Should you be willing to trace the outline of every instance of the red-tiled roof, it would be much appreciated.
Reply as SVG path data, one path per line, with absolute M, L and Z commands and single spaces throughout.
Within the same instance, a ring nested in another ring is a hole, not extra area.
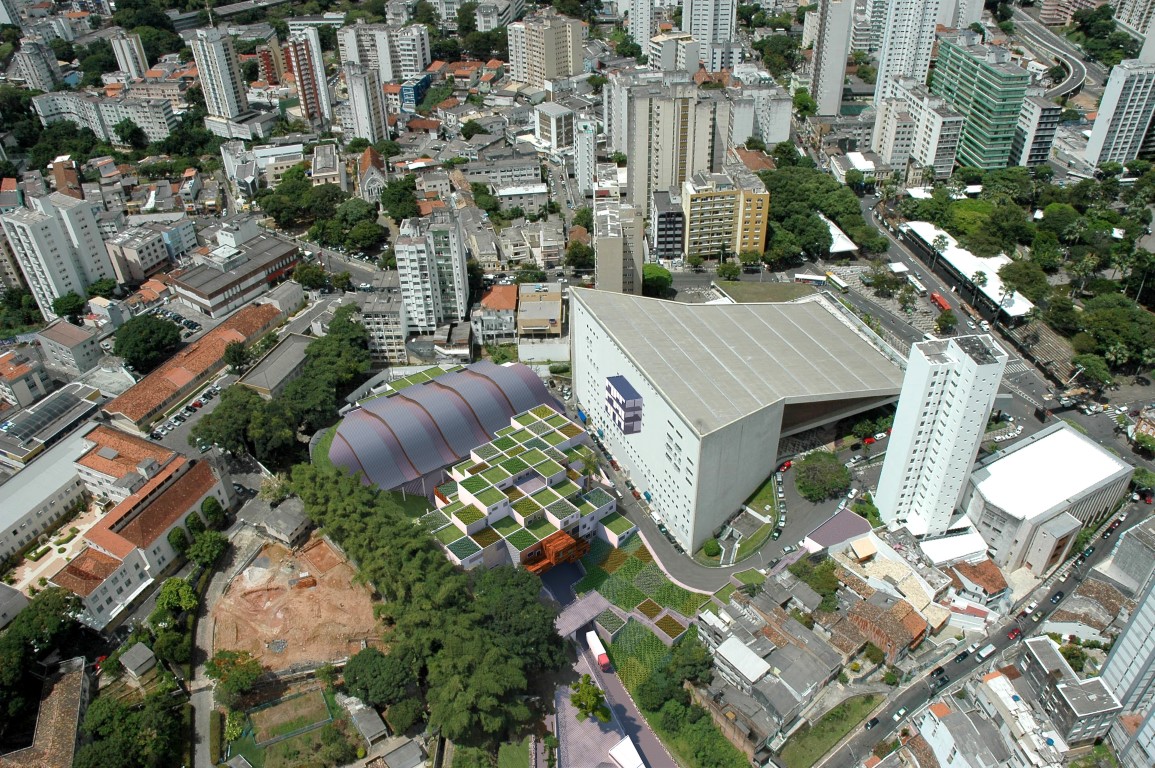
M 512 311 L 517 309 L 518 285 L 498 285 L 490 288 L 482 295 L 481 302 L 483 307 L 496 311 L 507 310 Z
M 997 594 L 1007 589 L 1008 585 L 1003 575 L 996 565 L 989 559 L 985 559 L 974 564 L 963 562 L 958 563 L 951 567 L 961 576 L 980 587 L 989 595 Z
M 0 756 L 0 768 L 47 768 L 72 765 L 77 742 L 78 721 L 85 684 L 84 658 L 80 658 L 62 664 L 59 670 L 45 681 L 39 705 L 32 746 Z
M 28 358 L 14 351 L 10 351 L 0 356 L 0 379 L 9 381 L 13 381 L 21 378 L 28 374 L 32 369 Z
M 445 203 L 439 199 L 432 199 L 417 201 L 420 216 L 426 216 L 431 215 L 433 211 L 446 208 Z
M 122 394 L 104 406 L 104 411 L 111 415 L 120 414 L 135 423 L 141 422 L 192 381 L 223 365 L 224 351 L 228 344 L 237 341 L 248 342 L 280 314 L 280 310 L 270 304 L 261 304 L 244 308 L 200 339 L 175 355 Z
M 118 531 L 122 537 L 138 548 L 147 549 L 177 521 L 204 497 L 218 481 L 208 462 L 201 461 L 196 464 Z
M 504 66 L 504 62 L 502 60 L 494 58 L 489 60 L 486 64 L 486 67 L 490 69 L 495 69 L 500 68 Z
M 362 154 L 359 160 L 359 174 L 363 175 L 368 171 L 370 167 L 374 167 L 380 170 L 385 170 L 385 161 L 381 154 L 374 148 L 370 145 Z
M 155 443 L 113 428 L 100 425 L 86 435 L 85 439 L 94 443 L 94 447 L 80 458 L 77 463 L 99 473 L 119 479 L 136 470 L 142 461 L 152 459 L 162 466 L 175 458 L 175 452 Z
M 121 566 L 121 560 L 89 547 L 85 549 L 50 579 L 53 583 L 82 597 L 87 597 Z
M 179 455 L 136 492 L 123 501 L 84 534 L 84 539 L 93 545 L 122 559 L 130 554 L 135 545 L 113 529 L 118 526 L 139 508 L 144 501 L 160 487 L 171 480 L 172 476 L 186 464 L 186 459 Z

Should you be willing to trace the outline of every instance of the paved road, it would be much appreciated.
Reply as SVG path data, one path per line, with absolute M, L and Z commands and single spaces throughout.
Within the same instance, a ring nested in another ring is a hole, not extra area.
M 924 670 L 873 714 L 881 721 L 877 728 L 869 731 L 860 726 L 824 760 L 819 762 L 815 768 L 856 768 L 876 744 L 891 737 L 891 732 L 903 727 L 909 717 L 930 701 L 944 697 L 961 687 L 963 681 L 978 673 L 1011 663 L 1022 640 L 1010 640 L 1007 634 L 1011 627 L 1019 627 L 1023 633 L 1023 638 L 1041 634 L 1042 622 L 1014 618 L 1001 621 L 979 645 L 995 644 L 996 653 L 984 663 L 976 663 L 974 655 L 957 663 L 952 660 L 955 654 L 951 652 L 941 664 L 951 683 L 941 691 L 929 683 L 929 670 Z M 1046 614 L 1058 608 L 1050 601 L 1060 590 L 1069 595 L 1088 571 L 1109 553 L 1119 534 L 1142 521 L 1150 507 L 1140 504 L 1127 506 L 1128 518 L 1116 533 L 1106 541 L 1096 538 L 1092 543 L 1096 550 L 1084 565 L 1071 573 L 1079 578 L 1045 583 L 1028 598 L 1039 602 L 1039 612 Z M 892 717 L 901 707 L 907 708 L 907 717 L 897 724 Z
M 578 633 L 581 638 L 579 645 L 580 650 L 589 664 L 596 681 L 605 691 L 607 702 L 625 734 L 631 738 L 649 768 L 677 768 L 677 764 L 656 736 L 628 694 L 617 675 L 613 673 L 603 673 L 600 669 L 584 641 L 584 634 Z M 594 760 L 600 760 L 602 756 L 592 756 Z M 598 763 L 591 761 L 590 765 Z
M 1049 90 L 1046 95 L 1050 98 L 1070 93 L 1085 81 L 1088 85 L 1101 87 L 1106 83 L 1107 73 L 1103 67 L 1092 62 L 1086 62 L 1083 53 L 1071 43 L 1053 32 L 1021 9 L 1015 7 L 1014 14 L 1016 34 L 1031 43 L 1061 58 L 1067 63 L 1070 74 L 1066 81 Z

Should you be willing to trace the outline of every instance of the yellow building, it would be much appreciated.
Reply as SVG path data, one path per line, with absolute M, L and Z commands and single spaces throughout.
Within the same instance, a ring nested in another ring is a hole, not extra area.
M 708 259 L 733 256 L 746 251 L 763 252 L 766 240 L 770 203 L 769 194 L 760 180 L 752 174 L 742 174 L 737 177 L 727 173 L 698 173 L 683 183 L 681 196 L 684 219 L 684 250 L 687 257 L 696 256 Z

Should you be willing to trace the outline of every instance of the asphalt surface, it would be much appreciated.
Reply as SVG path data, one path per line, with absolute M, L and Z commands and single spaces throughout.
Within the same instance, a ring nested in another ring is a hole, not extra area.
M 931 663 L 872 714 L 880 720 L 879 726 L 869 731 L 860 724 L 843 743 L 824 760 L 817 764 L 817 768 L 856 768 L 877 743 L 889 740 L 893 733 L 905 726 L 909 717 L 930 701 L 946 697 L 960 688 L 964 681 L 976 675 L 1013 662 L 1014 653 L 1007 653 L 1029 637 L 1041 634 L 1042 620 L 1036 623 L 1029 618 L 1010 618 L 998 623 L 985 638 L 977 642 L 980 648 L 992 643 L 997 651 L 983 663 L 977 663 L 974 655 L 958 662 L 953 661 L 958 652 L 966 648 L 963 644 Z M 1121 533 L 1145 519 L 1151 507 L 1140 503 L 1124 506 L 1129 517 L 1108 541 L 1097 537 L 1092 541 L 1095 551 L 1082 567 L 1073 569 L 1067 579 L 1045 582 L 1044 586 L 1019 602 L 1019 609 L 1033 599 L 1040 604 L 1036 612 L 1045 615 L 1057 609 L 1062 603 L 1052 604 L 1051 599 L 1061 590 L 1065 597 L 1073 592 L 1079 581 L 1072 576 L 1084 577 L 1091 568 L 1107 556 Z M 951 683 L 941 690 L 930 682 L 929 669 L 941 665 Z M 1014 626 L 1022 630 L 1024 636 L 1014 641 L 1007 634 Z M 892 719 L 899 708 L 906 708 L 907 714 L 899 723 Z
M 1046 96 L 1050 98 L 1065 95 L 1074 91 L 1085 82 L 1090 86 L 1101 87 L 1106 83 L 1107 71 L 1098 64 L 1084 61 L 1084 54 L 1075 46 L 1067 40 L 1056 34 L 1020 8 L 1014 8 L 1014 22 L 1016 26 L 1016 34 L 1030 43 L 1063 59 L 1067 64 L 1069 76 L 1064 82 L 1047 91 Z
M 628 694 L 616 673 L 603 673 L 585 642 L 583 637 L 579 644 L 580 649 L 589 663 L 596 681 L 605 692 L 607 701 L 617 721 L 638 750 L 649 768 L 677 768 L 677 764 L 654 733 Z

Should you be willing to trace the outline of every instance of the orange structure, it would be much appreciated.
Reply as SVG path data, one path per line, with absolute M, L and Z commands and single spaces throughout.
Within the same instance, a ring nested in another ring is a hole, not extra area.
M 590 550 L 589 542 L 583 539 L 576 539 L 564 531 L 559 530 L 542 540 L 541 557 L 531 562 L 526 563 L 526 568 L 531 572 L 538 575 L 561 563 L 576 562 Z

